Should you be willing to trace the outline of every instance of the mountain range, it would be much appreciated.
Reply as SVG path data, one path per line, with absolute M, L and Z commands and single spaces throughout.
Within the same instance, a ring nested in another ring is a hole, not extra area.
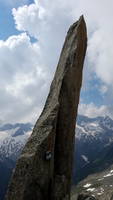
M 112 154 L 113 150 L 113 121 L 109 116 L 104 117 L 88 118 L 89 117 L 79 115 L 77 120 L 75 144 L 74 155 L 73 185 L 78 183 L 85 178 L 87 183 L 87 176 L 93 173 L 95 178 L 95 174 L 99 173 L 101 178 L 101 173 L 111 173 L 104 170 L 109 170 L 113 163 L 113 158 Z M 32 131 L 33 125 L 30 123 L 22 124 L 24 123 L 17 123 L 15 124 L 0 124 L 0 180 L 0 200 L 4 200 L 4 196 L 6 192 L 7 187 L 12 171 L 19 156 Z
M 76 130 L 76 138 L 75 143 L 74 160 L 75 158 L 74 165 L 74 170 L 73 174 L 74 178 L 74 182 L 75 184 L 86 177 L 90 174 L 101 171 L 109 167 L 113 162 L 113 158 L 112 154 L 113 150 L 113 120 L 109 117 L 107 116 L 105 117 L 89 118 L 85 116 L 79 116 L 78 118 Z
M 33 126 L 32 124 L 28 123 L 24 124 L 20 123 L 15 123 L 17 124 L 8 124 L 0 125 L 0 200 L 3 200 L 6 192 L 8 183 L 10 179 L 12 172 L 12 171 L 14 168 L 17 160 L 21 152 L 31 133 Z

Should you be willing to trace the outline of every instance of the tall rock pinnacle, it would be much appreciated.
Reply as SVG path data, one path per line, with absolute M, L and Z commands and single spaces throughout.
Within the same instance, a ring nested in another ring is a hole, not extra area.
M 51 85 L 49 94 L 46 103 L 42 112 L 39 118 L 34 127 L 33 132 L 22 153 L 18 161 L 10 183 L 6 197 L 6 200 L 70 200 L 70 193 L 72 170 L 73 152 L 75 129 L 75 125 L 79 100 L 80 91 L 82 80 L 82 72 L 87 43 L 87 34 L 85 22 L 82 15 L 79 20 L 71 26 L 68 32 L 61 54 L 60 58 L 54 78 Z

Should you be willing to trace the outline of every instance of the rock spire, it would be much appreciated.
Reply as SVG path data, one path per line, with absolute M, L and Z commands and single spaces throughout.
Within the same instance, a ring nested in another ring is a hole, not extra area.
M 82 72 L 87 43 L 87 37 L 86 24 L 82 15 L 79 20 L 71 26 L 68 32 L 61 54 L 55 75 L 51 85 L 49 94 L 42 112 L 34 127 L 33 132 L 29 140 L 25 146 L 19 159 L 17 162 L 16 167 L 11 180 L 6 197 L 6 200 L 70 200 L 71 177 L 72 175 L 73 152 L 75 131 L 75 127 L 80 91 L 82 80 Z

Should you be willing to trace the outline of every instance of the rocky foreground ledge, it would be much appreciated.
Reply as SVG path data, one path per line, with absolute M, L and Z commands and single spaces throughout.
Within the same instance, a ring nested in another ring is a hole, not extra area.
M 107 169 L 106 169 L 101 172 L 96 173 L 88 176 L 87 178 L 82 181 L 76 186 L 72 188 L 72 199 L 70 200 L 113 200 L 113 165 L 112 165 Z
M 33 132 L 22 153 L 18 161 L 10 183 L 6 197 L 6 200 L 70 200 L 70 193 L 71 187 L 73 151 L 74 146 L 75 124 L 76 119 L 79 100 L 80 90 L 82 82 L 82 73 L 87 44 L 87 37 L 86 24 L 82 15 L 79 20 L 71 26 L 69 30 L 63 47 L 58 65 L 53 81 L 51 85 L 49 94 L 45 105 L 41 115 L 35 125 Z

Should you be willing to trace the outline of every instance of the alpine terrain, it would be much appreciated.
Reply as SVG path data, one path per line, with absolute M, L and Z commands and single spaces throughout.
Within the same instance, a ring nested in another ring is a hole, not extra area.
M 74 162 L 73 179 L 73 183 L 76 184 L 88 176 L 89 177 L 80 183 L 83 185 L 90 183 L 92 186 L 96 181 L 96 185 L 104 184 L 103 179 L 106 181 L 112 178 L 112 176 L 103 177 L 108 174 L 112 174 L 112 170 L 113 158 L 112 154 L 113 150 L 113 121 L 110 117 L 106 116 L 107 117 L 87 118 L 89 117 L 79 115 L 77 120 L 76 135 L 76 141 L 74 155 Z M 20 154 L 32 131 L 33 125 L 29 123 L 23 124 L 18 123 L 14 124 L 1 124 L 0 127 L 0 184 L 0 200 L 3 200 L 12 171 L 15 166 L 16 161 Z M 85 190 L 92 187 L 88 185 L 87 187 L 82 187 Z M 108 186 L 113 184 L 109 181 Z M 93 173 L 97 173 L 90 176 L 88 175 Z M 82 186 L 78 184 L 78 189 Z
M 3 200 L 5 195 L 8 183 L 11 176 L 12 171 L 15 166 L 16 161 L 20 154 L 23 148 L 23 147 L 27 141 L 28 138 L 31 133 L 32 128 L 32 124 L 28 123 L 24 124 L 16 123 L 18 124 L 8 124 L 0 125 L 0 200 Z
M 113 150 L 113 120 L 109 117 L 107 116 L 103 117 L 89 118 L 85 116 L 80 116 L 78 117 L 76 135 L 76 140 L 74 156 L 75 161 L 74 164 L 74 183 L 78 183 L 78 182 L 86 177 L 86 176 L 95 172 L 98 172 L 109 167 L 113 162 L 113 158 L 112 154 Z

